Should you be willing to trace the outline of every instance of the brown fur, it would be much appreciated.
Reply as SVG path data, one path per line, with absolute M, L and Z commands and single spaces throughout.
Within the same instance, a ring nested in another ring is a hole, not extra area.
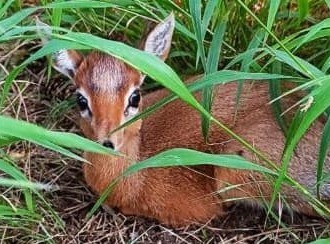
M 129 157 L 120 157 L 85 153 L 85 158 L 92 164 L 85 164 L 83 170 L 87 184 L 99 195 L 114 180 L 118 178 L 129 165 L 135 161 L 147 158 L 169 148 L 184 147 L 206 152 L 232 154 L 238 154 L 251 161 L 262 164 L 255 155 L 248 151 L 218 128 L 212 124 L 207 144 L 201 134 L 200 114 L 178 100 L 167 105 L 142 122 L 138 121 L 127 127 L 110 135 L 108 133 L 118 127 L 128 118 L 124 116 L 127 106 L 128 96 L 140 86 L 142 76 L 138 71 L 113 57 L 97 52 L 93 52 L 83 59 L 77 52 L 69 51 L 69 60 L 58 59 L 58 69 L 66 74 L 65 63 L 73 64 L 77 69 L 73 71 L 75 84 L 81 93 L 88 98 L 88 103 L 92 116 L 84 116 L 81 120 L 81 128 L 86 137 L 101 142 L 110 140 L 114 144 L 115 148 Z M 239 199 L 256 203 L 269 200 L 273 190 L 271 177 L 254 172 L 208 166 L 192 167 L 176 167 L 145 169 L 120 180 L 106 200 L 109 206 L 118 208 L 124 213 L 144 216 L 154 218 L 163 223 L 177 226 L 195 222 L 205 222 L 215 216 L 224 214 L 222 203 Z M 244 83 L 240 108 L 235 119 L 235 97 L 237 88 L 235 83 L 215 87 L 212 113 L 219 120 L 228 126 L 236 133 L 251 143 L 279 166 L 284 146 L 285 139 L 271 112 L 268 95 L 268 86 L 264 83 Z M 296 150 L 290 165 L 289 174 L 297 181 L 315 193 L 317 153 L 322 126 L 321 122 L 315 122 Z M 316 214 L 301 194 L 288 186 L 283 186 L 281 194 L 291 208 L 307 214 Z M 146 108 L 168 94 L 163 89 L 147 95 L 144 102 Z M 330 185 L 324 185 L 321 192 L 323 199 L 330 199 Z M 295 102 L 294 98 L 285 101 L 286 108 Z M 165 58 L 169 50 L 162 50 L 161 57 Z M 329 171 L 329 157 L 327 157 L 325 169 Z M 166 20 L 174 22 L 174 16 L 170 15 Z M 280 208 L 280 198 L 277 202 Z M 195 97 L 200 98 L 198 92 Z
M 205 222 L 214 216 L 224 214 L 221 202 L 237 198 L 252 201 L 269 200 L 272 193 L 271 182 L 262 175 L 252 172 L 215 167 L 193 168 L 180 167 L 147 169 L 125 178 L 120 181 L 106 200 L 108 205 L 119 208 L 123 213 L 145 216 L 158 219 L 162 223 L 174 225 L 182 225 L 192 222 Z M 216 153 L 227 153 L 239 154 L 250 160 L 258 162 L 257 158 L 235 141 L 231 140 L 225 133 L 213 126 L 208 139 L 209 145 L 205 143 L 202 137 L 200 127 L 200 117 L 198 113 L 180 101 L 175 101 L 153 114 L 144 121 L 141 132 L 142 142 L 140 147 L 140 121 L 124 129 L 123 134 L 124 146 L 121 151 L 134 159 L 141 159 L 149 157 L 168 148 L 183 147 Z M 259 149 L 275 162 L 279 163 L 284 145 L 284 137 L 280 129 L 272 116 L 268 96 L 268 89 L 266 84 L 257 83 L 252 85 L 249 83 L 245 84 L 239 112 L 234 124 L 236 83 L 216 87 L 212 112 L 221 121 L 228 125 L 232 124 L 232 129 Z M 299 146 L 291 163 L 290 175 L 299 182 L 307 187 L 312 188 L 315 182 L 316 152 L 322 125 L 317 121 Z M 117 177 L 130 165 L 130 161 L 124 158 L 86 153 L 85 157 L 93 164 L 84 166 L 85 179 L 95 192 L 101 193 L 109 183 Z M 122 114 L 124 110 L 122 99 L 111 101 L 106 98 L 112 94 L 95 93 L 91 95 L 93 116 L 95 121 L 107 121 L 108 125 L 105 130 L 100 128 L 100 123 L 82 122 L 81 127 L 87 137 L 95 139 L 100 137 L 93 134 L 114 129 L 118 124 L 118 116 Z M 298 192 L 288 187 L 283 187 L 282 193 L 291 208 L 307 214 L 315 214 L 313 210 Z M 166 91 L 160 90 L 147 95 L 144 100 L 145 107 L 154 103 L 166 95 Z M 125 89 L 121 89 L 117 97 L 124 97 Z M 216 198 L 214 193 L 218 190 L 221 191 Z M 222 190 L 229 186 L 236 186 L 226 190 Z M 127 83 L 134 80 L 128 77 Z
M 213 170 L 201 169 L 202 173 L 195 172 L 191 169 L 180 167 L 174 168 L 147 169 L 121 180 L 115 187 L 106 202 L 110 206 L 119 208 L 124 214 L 135 214 L 155 218 L 167 224 L 180 225 L 196 221 L 205 222 L 221 212 L 221 206 L 217 204 L 218 200 L 212 193 L 215 188 L 215 182 L 204 176 L 204 172 L 213 175 Z M 87 137 L 96 140 L 107 137 L 107 133 L 119 126 L 121 117 L 125 108 L 123 98 L 132 83 L 136 86 L 136 81 L 139 74 L 123 63 L 110 57 L 95 53 L 91 53 L 82 63 L 76 72 L 75 81 L 78 88 L 88 91 L 88 95 L 91 103 L 90 108 L 93 114 L 91 121 L 81 118 L 81 129 Z M 100 155 L 92 153 L 85 153 L 85 157 L 91 164 L 85 164 L 83 169 L 86 181 L 91 188 L 99 194 L 130 165 L 130 161 L 120 157 Z M 91 84 L 98 83 L 98 87 L 102 85 L 100 78 L 94 80 L 91 76 L 93 68 L 106 70 L 115 63 L 115 67 L 125 67 L 127 77 L 122 86 L 115 91 L 102 92 L 101 90 L 91 90 Z M 139 158 L 140 134 L 141 121 L 139 121 L 119 132 L 120 136 L 124 142 L 124 146 L 119 150 L 137 161 Z M 103 69 L 100 65 L 104 65 Z
M 236 141 L 231 139 L 217 127 L 212 126 L 207 145 L 203 140 L 200 127 L 200 116 L 198 112 L 177 100 L 148 117 L 143 123 L 141 134 L 142 138 L 140 154 L 144 158 L 148 157 L 165 149 L 179 147 L 186 147 L 208 152 L 240 155 L 252 161 L 262 164 L 255 155 L 245 149 Z M 215 117 L 230 127 L 236 133 L 260 150 L 271 160 L 279 165 L 284 146 L 285 139 L 280 128 L 274 118 L 270 108 L 268 94 L 268 85 L 264 83 L 245 83 L 239 110 L 235 121 L 235 97 L 238 86 L 234 83 L 223 85 L 215 88 L 213 107 L 212 111 Z M 262 175 L 254 172 L 214 167 L 217 188 L 220 192 L 220 196 L 223 200 L 238 199 L 243 199 L 251 201 L 269 201 L 273 191 L 271 181 Z M 289 173 L 295 180 L 315 193 L 316 171 L 318 145 L 323 124 L 317 121 L 302 140 L 295 152 L 289 168 Z M 315 215 L 314 210 L 298 192 L 287 186 L 283 186 L 282 193 L 290 208 L 311 215 Z M 148 106 L 156 102 L 168 93 L 163 90 L 148 94 L 144 99 L 144 103 Z M 323 199 L 330 199 L 329 186 L 324 186 L 322 193 Z M 329 156 L 325 165 L 327 171 L 330 167 Z M 291 100 L 286 100 L 287 107 L 295 102 Z M 156 130 L 163 135 L 155 137 Z M 231 186 L 236 186 L 224 190 L 223 189 Z

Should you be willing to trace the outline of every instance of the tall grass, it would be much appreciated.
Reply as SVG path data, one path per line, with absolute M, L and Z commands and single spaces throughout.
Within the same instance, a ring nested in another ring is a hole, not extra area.
M 175 155 L 180 159 L 179 164 L 186 165 L 202 163 L 206 157 L 211 164 L 242 169 L 258 170 L 276 176 L 275 189 L 273 195 L 274 202 L 284 181 L 295 187 L 308 197 L 311 204 L 326 216 L 330 216 L 330 210 L 303 187 L 287 175 L 288 166 L 296 145 L 314 121 L 322 114 L 327 118 L 330 97 L 326 94 L 330 90 L 329 83 L 330 76 L 326 73 L 330 67 L 329 43 L 328 38 L 330 34 L 330 18 L 317 16 L 319 8 L 328 11 L 327 2 L 319 1 L 299 1 L 295 4 L 290 1 L 224 1 L 220 0 L 198 1 L 126 0 L 118 1 L 42 1 L 42 6 L 31 8 L 23 8 L 18 1 L 8 1 L 0 6 L 0 45 L 17 41 L 31 42 L 40 38 L 36 32 L 37 28 L 31 15 L 39 12 L 39 18 L 53 27 L 52 40 L 15 67 L 8 67 L 9 74 L 0 71 L 1 91 L 0 105 L 3 110 L 9 102 L 9 93 L 15 79 L 29 63 L 61 49 L 98 49 L 122 60 L 145 73 L 159 84 L 171 90 L 173 94 L 156 104 L 128 122 L 124 126 L 139 118 L 143 118 L 178 97 L 200 112 L 202 121 L 202 131 L 206 141 L 210 123 L 214 123 L 268 164 L 268 169 L 252 163 L 233 155 L 211 155 L 193 151 L 175 149 L 155 156 L 128 169 L 127 174 L 149 167 L 169 166 L 168 155 Z M 286 144 L 283 154 L 282 167 L 278 168 L 257 149 L 212 116 L 211 110 L 214 85 L 235 81 L 239 81 L 235 104 L 239 110 L 241 87 L 246 80 L 262 80 L 270 82 L 270 95 L 274 98 L 273 109 L 281 127 L 286 135 Z M 12 119 L 0 115 L 0 144 L 2 148 L 22 140 L 26 140 L 78 160 L 85 161 L 73 152 L 70 148 L 105 153 L 115 153 L 93 142 L 72 134 L 53 132 L 25 122 Z M 0 184 L 7 186 L 23 187 L 24 202 L 19 208 L 6 200 L 0 200 L 0 216 L 19 216 L 24 221 L 31 221 L 42 217 L 36 208 L 34 201 L 36 197 L 44 200 L 38 189 L 48 189 L 49 186 L 29 181 L 4 150 L 1 155 L 0 171 L 5 173 L 0 179 Z M 173 46 L 168 65 L 162 63 L 157 58 L 121 43 L 106 40 L 109 33 L 114 36 L 119 35 L 130 45 L 137 46 L 145 21 L 160 21 L 171 11 L 176 13 L 176 31 L 173 42 Z M 300 102 L 304 109 L 298 110 L 293 120 L 289 123 L 281 117 L 282 109 L 278 97 L 282 95 L 279 83 L 286 80 L 294 80 L 297 84 L 296 90 L 304 90 L 307 95 Z M 329 120 L 325 126 L 320 144 L 316 186 L 318 192 L 324 180 L 329 178 L 329 172 L 323 172 L 323 166 L 329 147 Z M 191 73 L 204 73 L 199 80 L 186 88 L 178 74 L 187 75 Z M 197 102 L 190 92 L 202 90 L 203 97 L 201 103 Z M 54 212 L 56 223 L 62 223 Z

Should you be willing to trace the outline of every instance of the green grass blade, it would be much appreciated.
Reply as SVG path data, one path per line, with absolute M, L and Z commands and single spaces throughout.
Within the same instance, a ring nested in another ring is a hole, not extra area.
M 319 151 L 318 161 L 317 168 L 317 184 L 316 186 L 318 198 L 320 198 L 320 187 L 322 183 L 324 163 L 329 150 L 330 142 L 330 119 L 329 117 L 326 124 L 325 124 L 321 139 Z
M 265 34 L 264 30 L 260 29 L 256 32 L 256 34 L 248 45 L 247 50 L 251 50 L 251 52 L 248 52 L 246 56 L 244 56 L 242 60 L 241 71 L 245 72 L 249 72 L 250 70 L 250 66 L 253 62 L 253 58 L 255 54 L 258 50 L 258 47 L 262 41 L 263 38 Z M 236 121 L 236 116 L 239 109 L 240 99 L 243 86 L 243 82 L 242 80 L 238 80 L 238 85 L 235 100 L 236 98 L 235 105 L 235 119 Z
M 57 132 L 50 131 L 36 125 L 32 124 L 22 121 L 3 116 L 0 116 L 0 135 L 14 137 L 30 141 L 37 144 L 53 150 L 58 151 L 67 155 L 66 150 L 62 147 L 72 148 L 99 153 L 107 154 L 111 153 L 117 155 L 119 154 L 110 149 L 104 147 L 98 143 L 91 141 L 87 139 L 71 133 Z M 85 161 L 84 159 L 74 154 L 70 154 L 67 156 L 73 157 L 78 160 Z
M 328 69 L 329 71 L 330 65 L 330 56 L 328 56 L 328 57 L 322 66 L 321 71 L 325 73 L 327 73 Z
M 297 65 L 297 63 L 292 59 L 290 55 L 289 55 L 285 52 L 277 50 L 270 48 L 270 52 L 274 55 L 276 59 L 282 62 L 287 64 L 293 68 L 294 69 L 303 74 L 307 77 L 309 77 L 309 74 L 312 74 L 313 77 L 317 78 L 321 77 L 325 75 L 322 71 L 313 65 L 303 59 L 296 56 L 295 55 L 295 60 L 296 60 L 306 68 L 308 69 L 308 70 L 307 74 L 304 69 L 301 68 L 301 65 Z
M 306 34 L 300 38 L 300 41 L 296 44 L 295 45 L 295 50 L 298 50 L 301 46 L 305 44 L 311 40 L 313 40 L 313 36 L 314 38 L 322 29 L 326 29 L 330 27 L 330 19 L 328 18 L 312 26 Z
M 326 3 L 329 9 L 330 9 L 330 0 L 325 0 Z
M 10 6 L 15 0 L 8 0 L 8 2 L 7 0 L 3 6 L 2 5 L 0 2 L 0 18 L 4 15 Z
M 68 8 L 68 9 L 72 8 L 76 9 L 81 8 L 102 8 L 115 7 L 119 6 L 122 7 L 127 7 L 134 4 L 134 1 L 130 0 L 114 0 L 100 1 L 80 0 L 75 0 L 71 1 L 53 2 L 45 6 L 45 8 Z
M 175 149 L 171 149 L 164 152 L 158 154 L 145 160 L 132 165 L 124 171 L 124 176 L 127 176 L 140 170 L 148 168 L 159 167 L 186 166 L 193 166 L 203 164 L 211 165 L 228 168 L 236 169 L 249 170 L 256 171 L 269 174 L 274 176 L 278 175 L 275 172 L 264 167 L 263 166 L 252 163 L 241 157 L 236 155 L 212 154 L 205 153 L 189 149 L 181 148 L 177 148 Z
M 307 0 L 298 0 L 298 4 L 299 18 L 300 21 L 304 20 L 307 16 L 309 12 L 309 1 Z
M 220 0 L 210 0 L 206 2 L 205 8 L 202 21 L 201 26 L 202 39 L 204 39 L 206 33 L 211 19 L 214 15 L 214 10 L 216 6 L 220 6 L 222 4 L 222 0 L 218 1 Z
M 277 37 L 258 17 L 247 7 L 245 3 L 240 0 L 236 0 L 258 23 L 258 24 L 264 28 L 267 33 L 271 36 L 284 51 L 288 56 L 291 60 L 290 61 L 291 63 L 295 63 L 295 66 L 298 66 L 305 74 L 306 72 L 307 77 L 314 78 L 316 77 L 305 67 L 303 63 L 300 62 L 290 51 Z
M 329 244 L 330 242 L 330 238 L 328 239 L 319 239 L 315 241 L 310 242 L 307 244 Z M 330 6 L 330 0 L 328 5 Z
M 208 53 L 207 61 L 206 65 L 206 74 L 212 73 L 217 71 L 219 63 L 221 50 L 222 50 L 222 45 L 223 39 L 225 32 L 227 23 L 228 22 L 224 19 L 217 24 Z M 210 112 L 212 107 L 213 95 L 213 88 L 211 85 L 210 87 L 203 89 L 202 98 L 202 105 L 208 113 L 209 112 Z M 201 117 L 202 121 L 202 133 L 205 139 L 206 139 L 208 134 L 210 123 L 210 119 L 204 116 L 203 116 Z
M 224 18 L 217 24 L 208 53 L 207 60 L 206 73 L 209 74 L 217 71 L 219 63 L 221 50 L 222 50 L 222 45 L 227 25 L 227 20 L 228 19 Z
M 330 106 L 330 96 L 327 95 L 330 88 L 330 76 L 324 76 L 315 80 L 320 85 L 314 89 L 307 97 L 312 97 L 312 102 L 306 102 L 305 106 L 300 110 L 297 113 L 290 126 L 284 151 L 282 159 L 282 165 L 279 176 L 275 182 L 274 193 L 272 197 L 271 205 L 274 203 L 275 199 L 278 194 L 280 190 L 281 185 L 287 174 L 289 163 L 295 148 L 299 141 L 313 122 Z
M 4 34 L 7 31 L 19 23 L 24 19 L 37 10 L 39 8 L 28 8 L 20 11 L 5 19 L 0 21 L 0 35 Z
M 111 55 L 127 63 L 133 67 L 145 73 L 158 82 L 180 96 L 180 98 L 199 111 L 205 113 L 204 109 L 189 92 L 175 72 L 170 67 L 157 57 L 148 53 L 136 49 L 119 42 L 112 41 L 104 39 L 91 35 L 91 34 L 71 32 L 65 35 L 53 35 L 56 37 L 66 39 L 66 41 L 60 40 L 60 46 L 59 44 L 59 40 L 54 39 L 47 43 L 44 47 L 34 54 L 22 64 L 23 66 L 39 58 L 59 50 L 63 49 L 63 46 L 74 47 L 77 49 L 98 49 Z
M 269 30 L 271 30 L 275 20 L 276 15 L 278 11 L 279 7 L 281 3 L 281 0 L 271 0 L 268 12 L 267 25 L 266 25 Z M 264 39 L 264 43 L 266 43 L 269 35 L 269 33 L 265 33 Z
M 299 81 L 299 78 L 295 77 L 264 73 L 252 73 L 242 72 L 227 70 L 222 70 L 205 76 L 188 85 L 187 87 L 190 92 L 195 92 L 201 90 L 206 87 L 217 85 L 224 84 L 238 80 L 253 80 L 257 81 L 258 80 L 262 81 L 275 79 L 279 79 L 284 80 L 286 79 Z M 179 98 L 176 94 L 172 94 L 168 96 L 147 108 L 136 116 L 126 122 L 111 132 L 113 133 L 123 128 L 140 119 L 143 119 L 153 113 L 167 104 Z
M 128 177 L 132 174 L 144 169 L 151 168 L 163 167 L 184 166 L 194 166 L 202 164 L 211 165 L 235 169 L 250 170 L 256 171 L 268 174 L 274 176 L 278 175 L 275 172 L 264 167 L 250 162 L 239 156 L 235 155 L 229 155 L 209 154 L 193 150 L 182 148 L 178 148 L 165 151 L 149 158 L 143 161 L 135 163 L 130 166 L 123 172 L 122 176 L 120 176 L 110 183 L 108 187 L 103 191 L 100 197 L 93 207 L 88 213 L 86 218 L 90 218 L 95 212 L 102 204 L 115 186 L 116 183 L 122 179 L 122 177 Z
M 277 79 L 275 80 L 271 80 L 269 83 L 269 89 L 270 99 L 275 101 L 271 103 L 271 105 L 272 109 L 278 124 L 281 128 L 285 136 L 286 134 L 287 136 L 287 124 L 282 114 L 283 111 L 281 103 L 279 99 L 275 99 L 277 98 L 282 94 L 281 89 L 281 80 Z M 276 61 L 272 65 L 272 73 L 276 73 L 278 74 L 282 73 L 282 67 L 281 63 Z
M 9 178 L 0 177 L 0 185 L 10 187 L 14 187 L 22 189 L 26 189 L 41 190 L 50 190 L 53 188 L 49 186 L 50 185 L 40 183 L 36 183 L 24 180 L 8 179 Z
M 206 57 L 204 48 L 203 43 L 202 26 L 202 20 L 201 13 L 202 5 L 201 0 L 189 0 L 189 6 L 192 19 L 193 26 L 196 38 L 197 45 L 198 49 L 198 57 L 200 57 L 204 70 L 206 70 Z
M 12 177 L 16 180 L 20 182 L 23 181 L 28 182 L 28 180 L 24 174 L 12 164 L 11 164 L 7 161 L 0 159 L 0 171 L 1 171 Z M 31 192 L 30 191 L 25 189 L 23 191 L 26 204 L 29 210 L 32 211 L 34 210 L 34 203 Z

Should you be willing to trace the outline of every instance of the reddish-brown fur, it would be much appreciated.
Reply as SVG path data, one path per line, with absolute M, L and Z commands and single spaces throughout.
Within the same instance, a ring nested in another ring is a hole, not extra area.
M 212 125 L 207 143 L 205 143 L 201 133 L 200 114 L 178 100 L 167 105 L 143 121 L 139 121 L 111 135 L 108 133 L 120 125 L 128 118 L 124 116 L 127 106 L 128 96 L 142 84 L 142 77 L 139 72 L 113 57 L 97 52 L 93 52 L 83 59 L 78 52 L 62 50 L 55 59 L 55 67 L 65 74 L 73 74 L 73 78 L 79 92 L 88 98 L 88 105 L 92 115 L 82 113 L 81 128 L 86 137 L 100 142 L 111 141 L 117 150 L 125 154 L 134 161 L 144 159 L 170 148 L 181 147 L 214 153 L 238 154 L 251 161 L 262 164 L 255 155 L 248 151 L 218 128 Z M 154 218 L 163 223 L 177 226 L 195 222 L 205 222 L 211 218 L 223 214 L 223 203 L 240 199 L 255 203 L 269 200 L 273 190 L 271 179 L 267 176 L 254 172 L 207 166 L 193 168 L 179 167 L 145 169 L 120 180 L 105 202 L 110 206 L 119 208 L 124 214 L 139 215 Z M 267 83 L 244 83 L 239 110 L 235 118 L 235 99 L 237 88 L 235 83 L 215 87 L 212 112 L 214 116 L 261 151 L 279 166 L 284 146 L 285 139 L 273 116 L 269 104 Z M 319 121 L 315 123 L 300 143 L 291 161 L 289 172 L 291 177 L 315 193 L 317 154 L 322 125 Z M 85 152 L 85 158 L 92 164 L 85 164 L 83 170 L 87 183 L 98 195 L 132 163 L 126 158 Z M 174 18 L 171 14 L 165 22 L 167 28 L 159 24 L 148 40 L 149 45 L 159 57 L 165 58 L 169 50 L 168 44 L 172 35 Z M 281 194 L 292 209 L 308 214 L 316 214 L 304 198 L 298 191 L 283 185 Z M 166 95 L 168 91 L 160 90 L 144 96 L 144 107 L 150 106 Z M 330 186 L 324 185 L 321 190 L 322 199 L 330 199 Z M 295 98 L 285 100 L 285 108 L 294 103 Z M 167 38 L 164 43 L 157 43 L 162 36 Z M 327 157 L 325 167 L 329 171 L 329 157 Z M 281 207 L 279 199 L 276 204 Z M 195 97 L 200 98 L 198 92 Z M 139 103 L 139 110 L 143 106 Z
M 217 127 L 212 126 L 207 145 L 203 140 L 200 128 L 200 114 L 179 100 L 177 100 L 148 117 L 143 123 L 141 134 L 142 138 L 140 154 L 144 158 L 148 157 L 167 148 L 180 147 L 186 147 L 214 153 L 238 154 L 254 162 L 260 163 L 257 157 L 241 146 L 237 141 L 233 140 Z M 237 88 L 236 83 L 226 84 L 215 88 L 214 101 L 212 111 L 215 117 L 230 127 L 235 132 L 264 153 L 270 159 L 279 165 L 284 146 L 284 136 L 273 116 L 269 103 L 267 83 L 245 83 L 239 109 L 235 121 L 235 99 Z M 238 199 L 243 199 L 251 201 L 269 201 L 273 189 L 270 181 L 261 175 L 254 172 L 215 167 L 216 189 L 220 191 L 220 196 L 223 200 Z M 289 174 L 300 183 L 315 193 L 316 171 L 318 145 L 323 125 L 317 121 L 302 140 L 295 152 L 289 168 Z M 311 215 L 315 215 L 314 211 L 299 192 L 287 186 L 282 186 L 282 193 L 290 208 Z M 144 96 L 144 103 L 148 106 L 154 103 L 167 94 L 162 90 Z M 323 199 L 330 199 L 329 187 L 325 186 L 322 191 Z M 161 138 L 153 136 L 157 130 L 162 134 Z M 286 105 L 294 103 L 293 99 L 286 99 Z M 324 167 L 329 170 L 329 156 Z M 227 186 L 238 186 L 233 188 L 222 190 Z
M 223 214 L 221 202 L 235 198 L 244 199 L 251 201 L 268 200 L 272 193 L 271 183 L 263 176 L 254 172 L 228 169 L 216 167 L 205 167 L 204 171 L 198 167 L 195 172 L 192 168 L 175 167 L 169 168 L 147 169 L 121 180 L 107 199 L 107 204 L 120 209 L 124 213 L 157 218 L 160 222 L 173 225 L 182 225 L 191 222 L 204 222 L 214 216 Z M 175 101 L 149 117 L 144 121 L 141 132 L 142 141 L 140 146 L 140 121 L 124 129 L 124 146 L 120 151 L 135 159 L 143 159 L 169 148 L 178 147 L 185 147 L 215 153 L 238 154 L 257 163 L 257 157 L 252 154 L 217 128 L 212 127 L 207 145 L 203 140 L 200 128 L 200 117 L 198 113 L 180 101 Z M 213 108 L 213 113 L 219 120 L 232 127 L 234 131 L 254 145 L 275 162 L 279 163 L 284 144 L 284 136 L 272 115 L 268 97 L 268 89 L 265 83 L 245 84 L 239 112 L 234 124 L 236 83 L 216 87 Z M 291 176 L 305 186 L 312 188 L 315 181 L 315 171 L 317 155 L 317 147 L 322 125 L 317 121 L 300 144 L 291 163 L 290 172 Z M 101 193 L 111 181 L 121 174 L 131 163 L 121 157 L 99 155 L 92 153 L 86 153 L 84 157 L 92 163 L 84 166 L 84 172 L 86 181 L 96 193 Z M 92 94 L 92 111 L 98 111 L 94 114 L 96 121 L 108 121 L 110 125 L 118 126 L 117 117 L 123 112 L 122 101 L 116 100 L 116 105 L 109 102 L 104 93 Z M 284 187 L 282 193 L 292 209 L 308 214 L 315 214 L 313 210 L 298 192 L 288 187 Z M 145 107 L 155 103 L 168 92 L 161 90 L 147 95 L 144 99 Z M 81 126 L 86 136 L 93 139 L 100 138 L 94 133 L 99 131 L 97 123 L 93 129 L 87 122 L 83 121 Z M 226 190 L 221 190 L 225 187 L 233 185 L 237 187 Z M 77 74 L 91 71 L 79 69 Z M 83 80 L 76 80 L 77 84 L 83 85 Z M 222 192 L 216 197 L 214 193 L 218 190 Z M 107 130 L 115 129 L 108 125 Z M 125 97 L 123 92 L 119 97 Z M 127 83 L 132 81 L 129 77 Z

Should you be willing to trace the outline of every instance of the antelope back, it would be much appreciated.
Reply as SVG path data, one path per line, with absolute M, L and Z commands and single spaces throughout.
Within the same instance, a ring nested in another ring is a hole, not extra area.
M 215 87 L 212 112 L 215 117 L 262 152 L 277 165 L 281 166 L 281 158 L 285 143 L 285 138 L 273 115 L 269 104 L 268 89 L 268 84 L 262 82 L 244 83 L 239 109 L 236 115 L 236 100 L 237 84 L 233 83 Z M 214 153 L 236 154 L 257 163 L 262 164 L 255 155 L 247 150 L 236 141 L 232 139 L 217 127 L 211 125 L 208 143 L 204 142 L 201 131 L 200 114 L 180 101 L 176 100 L 161 109 L 144 120 L 141 132 L 142 139 L 140 152 L 142 159 L 166 149 L 177 147 L 186 147 Z M 223 199 L 235 198 L 242 199 L 264 199 L 268 200 L 272 193 L 272 183 L 261 175 L 254 172 L 215 167 L 215 176 L 218 189 L 224 189 L 230 186 L 228 191 L 221 190 Z M 316 173 L 319 141 L 323 125 L 320 121 L 316 121 L 299 144 L 289 165 L 289 175 L 306 187 L 315 195 Z M 291 208 L 295 209 L 308 214 L 315 214 L 311 207 L 298 192 L 289 187 L 284 187 L 282 192 Z M 161 90 L 144 96 L 144 106 L 147 107 L 167 95 L 167 91 Z M 322 186 L 321 195 L 323 199 L 330 199 L 330 187 L 327 183 Z M 296 102 L 298 98 L 291 97 L 285 100 L 283 105 L 287 108 Z M 330 171 L 330 159 L 328 155 L 325 164 L 325 170 Z M 200 92 L 195 96 L 200 99 Z M 155 135 L 161 133 L 161 137 Z

